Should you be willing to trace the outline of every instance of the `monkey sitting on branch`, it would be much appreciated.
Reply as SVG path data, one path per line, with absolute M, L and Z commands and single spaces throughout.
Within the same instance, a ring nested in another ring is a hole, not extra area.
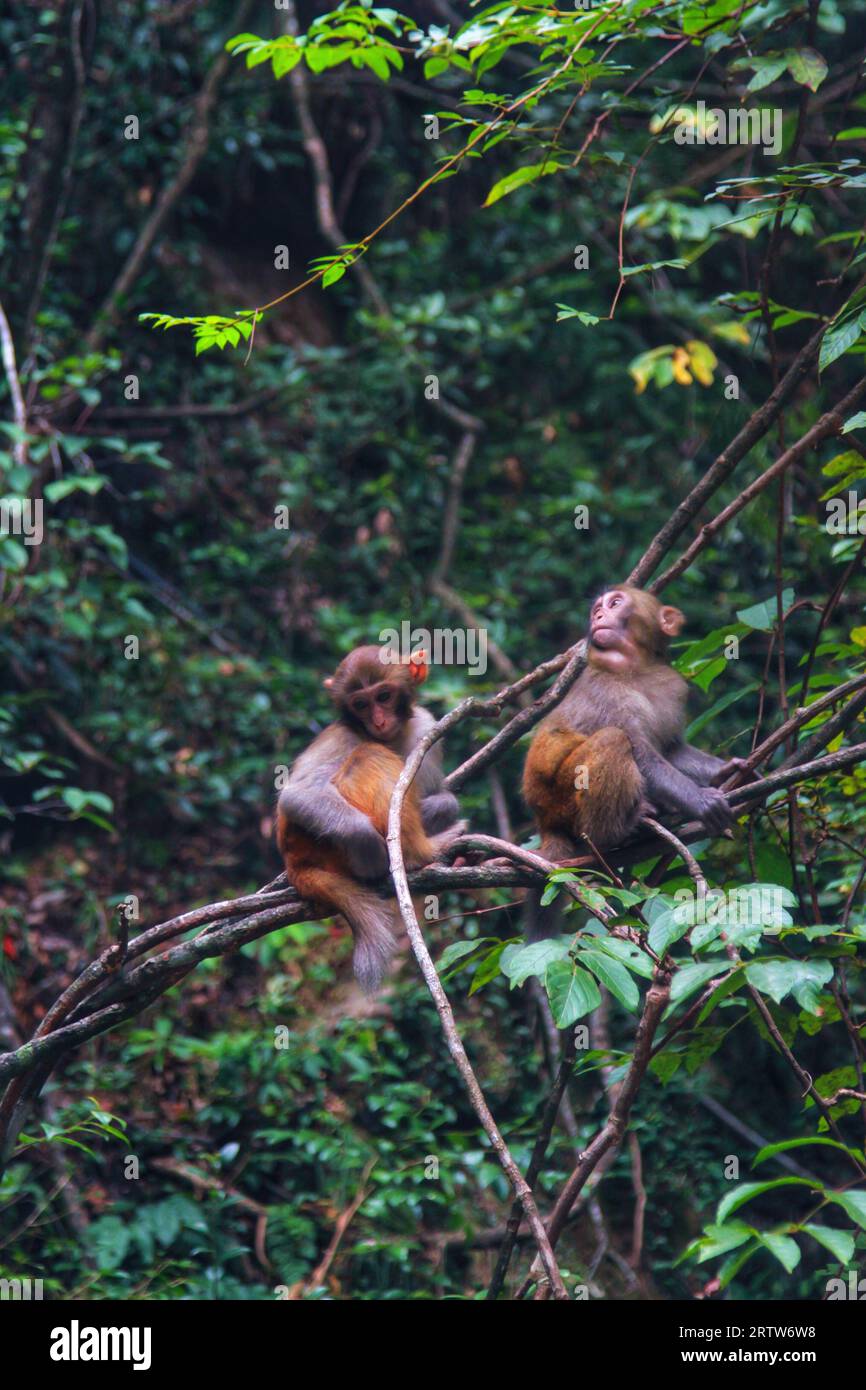
M 434 721 L 429 711 L 416 705 L 416 688 L 428 675 L 425 653 L 416 653 L 406 662 L 385 660 L 378 646 L 356 647 L 324 683 L 337 707 L 337 717 L 298 758 L 277 803 L 277 842 L 291 884 L 322 912 L 340 912 L 350 924 L 354 939 L 353 970 L 363 989 L 371 993 L 378 989 L 394 948 L 394 932 L 401 920 L 395 903 L 382 898 L 370 884 L 388 873 L 387 826 L 390 800 L 406 758 Z M 402 807 L 402 849 L 407 869 L 416 869 L 436 859 L 464 830 L 456 798 L 444 788 L 440 746 L 434 745 L 424 757 Z
M 603 592 L 591 605 L 587 649 L 587 666 L 561 704 L 541 722 L 531 744 L 524 767 L 523 794 L 537 821 L 541 837 L 540 853 L 553 861 L 573 857 L 581 840 L 597 851 L 617 847 L 632 832 L 642 815 L 664 810 L 700 821 L 710 834 L 721 834 L 734 818 L 724 792 L 714 785 L 742 765 L 743 759 L 724 760 L 691 746 L 684 739 L 687 682 L 669 665 L 668 644 L 686 621 L 680 609 L 663 604 L 651 594 L 626 584 Z M 554 926 L 555 914 L 541 911 L 539 893 L 530 895 L 530 938 L 547 935 Z

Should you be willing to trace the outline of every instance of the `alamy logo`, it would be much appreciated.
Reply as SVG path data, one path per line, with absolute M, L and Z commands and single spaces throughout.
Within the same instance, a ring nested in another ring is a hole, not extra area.
M 828 1301 L 842 1300 L 861 1301 L 866 1301 L 866 1279 L 860 1278 L 858 1270 L 850 1269 L 848 1273 L 847 1284 L 843 1278 L 839 1277 L 832 1278 L 827 1281 L 826 1288 Z
M 674 139 L 677 144 L 694 145 L 761 145 L 766 155 L 778 155 L 782 142 L 782 113 L 780 109 L 757 108 L 708 109 L 704 101 L 699 99 L 695 110 L 688 108 L 678 109 L 672 114 L 675 121 Z
M 43 1300 L 43 1283 L 42 1279 L 31 1280 L 28 1276 L 22 1279 L 16 1278 L 9 1279 L 0 1277 L 0 1300 L 24 1301 L 33 1300 Z
M 435 629 L 413 628 L 409 621 L 403 620 L 400 631 L 394 628 L 383 629 L 379 634 L 379 641 L 384 644 L 380 651 L 380 660 L 384 663 L 407 663 L 414 652 L 423 649 L 429 661 L 436 665 L 466 667 L 468 675 L 484 675 L 487 669 L 487 629 Z
M 43 499 L 36 499 L 13 497 L 0 498 L 0 536 L 18 535 L 22 537 L 25 545 L 40 545 L 43 538 Z
M 151 1341 L 152 1331 L 150 1327 L 104 1327 L 80 1326 L 78 1320 L 72 1320 L 69 1327 L 55 1327 L 51 1333 L 50 1358 L 55 1361 L 120 1361 L 133 1362 L 133 1370 L 145 1370 L 151 1367 Z

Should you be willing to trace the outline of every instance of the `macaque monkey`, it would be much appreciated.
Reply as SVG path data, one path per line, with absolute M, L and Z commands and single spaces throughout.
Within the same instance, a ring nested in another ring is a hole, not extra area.
M 417 686 L 428 676 L 424 653 L 417 653 L 407 662 L 383 662 L 380 647 L 365 646 L 354 649 L 324 683 L 337 707 L 337 717 L 298 758 L 277 804 L 277 841 L 289 879 L 301 895 L 323 909 L 342 913 L 354 933 L 354 972 L 361 986 L 370 994 L 378 988 L 394 948 L 393 931 L 400 921 L 396 904 L 381 898 L 370 882 L 382 878 L 389 870 L 386 836 L 390 799 L 406 758 L 434 721 L 430 712 L 415 705 Z M 462 831 L 456 798 L 444 788 L 439 745 L 428 751 L 404 800 L 402 818 L 402 848 L 407 869 L 417 868 L 435 859 Z
M 743 762 L 739 758 L 726 761 L 687 744 L 683 738 L 687 683 L 669 664 L 668 644 L 685 623 L 683 612 L 628 584 L 603 592 L 591 605 L 587 665 L 570 692 L 540 724 L 529 750 L 523 775 L 523 795 L 536 817 L 541 835 L 541 854 L 555 861 L 575 856 L 580 840 L 599 851 L 616 847 L 632 832 L 641 816 L 657 809 L 699 820 L 710 834 L 720 834 L 734 819 L 724 792 L 715 786 Z M 539 909 L 537 893 L 530 897 L 530 938 L 544 936 L 556 915 Z

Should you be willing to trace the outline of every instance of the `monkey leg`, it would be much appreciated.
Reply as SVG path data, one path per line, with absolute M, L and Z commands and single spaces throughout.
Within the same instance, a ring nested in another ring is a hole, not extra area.
M 635 761 L 630 740 L 621 729 L 612 726 L 603 728 L 588 736 L 563 765 L 571 773 L 571 783 L 574 788 L 576 829 L 578 834 L 600 849 L 614 847 L 622 842 L 634 828 L 641 814 L 644 803 L 643 779 Z
M 569 857 L 579 833 L 576 817 L 574 770 L 586 741 L 585 736 L 570 729 L 552 729 L 542 728 L 533 741 L 526 759 L 523 778 L 523 795 L 536 817 L 541 835 L 543 853 L 548 849 L 547 858 Z
M 569 729 L 542 728 L 532 742 L 524 768 L 523 785 L 524 798 L 536 816 L 541 836 L 540 855 L 554 862 L 572 857 L 576 853 L 579 830 L 577 822 L 574 780 L 574 767 L 587 740 L 584 736 Z M 527 941 L 533 942 L 557 935 L 563 928 L 563 904 L 560 897 L 550 904 L 542 907 L 543 888 L 531 888 L 525 897 L 524 924 Z

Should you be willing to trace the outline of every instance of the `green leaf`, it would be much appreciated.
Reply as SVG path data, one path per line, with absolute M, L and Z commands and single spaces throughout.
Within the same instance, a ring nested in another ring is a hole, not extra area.
M 388 62 L 383 52 L 374 48 L 367 48 L 362 50 L 361 56 L 367 65 L 382 81 L 388 81 L 390 74 Z
M 559 1028 L 567 1027 L 583 1016 L 597 1008 L 601 1001 L 601 996 L 595 980 L 588 972 L 566 961 L 555 961 L 548 967 L 544 982 L 555 1021 Z
M 479 961 L 472 978 L 469 995 L 473 995 L 501 973 L 501 958 L 507 948 L 506 943 L 497 942 Z
M 671 1004 L 681 1002 L 695 992 L 703 985 L 716 977 L 726 975 L 728 967 L 725 962 L 718 961 L 711 963 L 693 963 L 680 968 L 673 977 L 670 994 Z
M 746 92 L 751 93 L 761 90 L 779 78 L 788 66 L 785 56 L 778 57 L 752 58 L 739 60 L 731 65 L 732 69 L 742 65 L 753 65 L 756 71 L 746 86 Z
M 845 434 L 855 429 L 866 426 L 866 411 L 860 411 L 848 419 L 842 427 L 841 434 Z
M 501 968 L 513 987 L 521 985 L 531 976 L 543 976 L 551 963 L 567 961 L 570 957 L 571 937 L 563 937 L 558 939 L 552 938 L 522 946 L 510 947 L 503 953 Z
M 801 1147 L 816 1145 L 835 1148 L 862 1159 L 860 1151 L 830 1138 L 816 1135 L 796 1138 L 777 1142 L 763 1147 L 752 1161 L 752 1166 L 756 1167 L 768 1158 L 782 1152 Z
M 649 948 L 657 955 L 661 956 L 678 940 L 688 932 L 692 923 L 684 904 L 677 903 L 661 913 L 652 920 L 647 940 Z
M 458 960 L 470 954 L 490 938 L 483 938 L 475 941 L 460 941 L 452 943 L 444 950 L 437 963 L 437 969 L 440 973 L 448 969 Z
M 815 1190 L 824 1191 L 823 1187 L 816 1181 L 795 1177 L 786 1177 L 772 1180 L 751 1182 L 739 1184 L 720 1201 L 717 1211 L 717 1222 L 723 1222 L 727 1216 L 753 1198 L 761 1194 L 784 1186 L 799 1185 Z
M 688 262 L 681 259 L 675 259 L 671 260 L 662 260 L 629 267 L 623 268 L 622 273 L 623 278 L 627 278 L 639 274 L 652 271 L 666 267 L 681 269 L 687 268 Z
M 727 1287 L 739 1271 L 752 1256 L 761 1248 L 758 1242 L 755 1240 L 743 1248 L 739 1253 L 733 1254 L 720 1268 L 718 1273 L 719 1283 L 723 1289 Z
M 823 371 L 852 347 L 858 340 L 861 334 L 859 318 L 853 318 L 841 325 L 830 326 L 824 334 L 819 355 L 819 373 Z
M 843 1193 L 826 1193 L 828 1199 L 841 1206 L 851 1219 L 862 1228 L 866 1230 L 866 1191 L 855 1190 Z
M 698 1258 L 699 1263 L 726 1253 L 741 1246 L 754 1235 L 753 1229 L 744 1223 L 737 1221 L 720 1225 L 712 1224 L 705 1227 L 704 1234 L 691 1248 Z
M 424 67 L 424 75 L 426 79 L 431 79 L 443 72 L 449 67 L 449 63 L 447 59 L 439 56 L 435 56 L 426 60 Z
M 745 968 L 747 978 L 754 987 L 778 1004 L 791 992 L 804 1010 L 818 1014 L 818 990 L 832 978 L 833 966 L 829 960 L 793 960 L 771 959 L 748 962 Z
M 850 1265 L 854 1254 L 855 1246 L 855 1238 L 849 1233 L 812 1222 L 804 1224 L 801 1228 L 832 1253 L 839 1262 L 845 1266 Z
M 326 270 L 322 278 L 322 287 L 326 288 L 340 279 L 345 275 L 347 268 L 346 262 L 341 261 L 337 261 Z
M 775 594 L 771 598 L 742 610 L 737 610 L 736 617 L 752 629 L 769 632 L 774 630 L 777 620 L 777 600 Z M 782 593 L 782 608 L 785 613 L 791 606 L 794 600 L 794 589 L 784 589 Z
M 758 1232 L 757 1237 L 761 1244 L 770 1251 L 789 1273 L 793 1272 L 801 1258 L 801 1252 L 797 1243 L 791 1236 L 776 1233 Z
M 540 163 L 520 167 L 502 178 L 493 186 L 488 195 L 483 206 L 489 207 L 518 188 L 533 182 L 539 178 L 553 173 L 562 168 L 566 167 L 563 163 L 553 160 L 548 160 Z
M 103 477 L 98 475 L 71 475 L 48 483 L 44 487 L 44 495 L 50 502 L 56 502 L 77 491 L 81 491 L 91 495 L 97 494 L 105 485 L 107 480 Z
M 290 71 L 300 62 L 302 55 L 300 48 L 284 48 L 274 53 L 272 61 L 272 69 L 277 79 L 285 75 Z
M 741 988 L 744 983 L 744 976 L 742 971 L 735 971 L 714 990 L 702 1008 L 696 1020 L 696 1027 L 700 1026 L 710 1015 L 718 1004 Z
M 601 321 L 599 317 L 590 313 L 572 308 L 559 302 L 556 306 L 559 312 L 557 313 L 556 322 L 561 322 L 569 319 L 576 318 L 583 324 L 591 327 L 596 325 Z
M 640 996 L 638 988 L 632 977 L 624 966 L 601 951 L 593 950 L 579 950 L 578 957 L 596 977 L 630 1011 L 635 1011 L 640 1001 Z
M 789 72 L 794 80 L 801 85 L 809 87 L 811 91 L 816 92 L 827 75 L 828 67 L 824 58 L 814 49 L 807 47 L 797 50 L 791 49 L 787 50 L 785 55 Z
M 127 1252 L 132 1234 L 130 1225 L 117 1216 L 108 1215 L 97 1218 L 90 1226 L 86 1233 L 85 1242 L 91 1253 L 99 1270 L 106 1271 L 117 1269 L 122 1263 Z
M 631 970 L 644 978 L 651 979 L 654 972 L 654 963 L 651 957 L 635 943 L 616 937 L 599 937 L 595 944 L 598 950 L 602 951 L 618 959 Z

